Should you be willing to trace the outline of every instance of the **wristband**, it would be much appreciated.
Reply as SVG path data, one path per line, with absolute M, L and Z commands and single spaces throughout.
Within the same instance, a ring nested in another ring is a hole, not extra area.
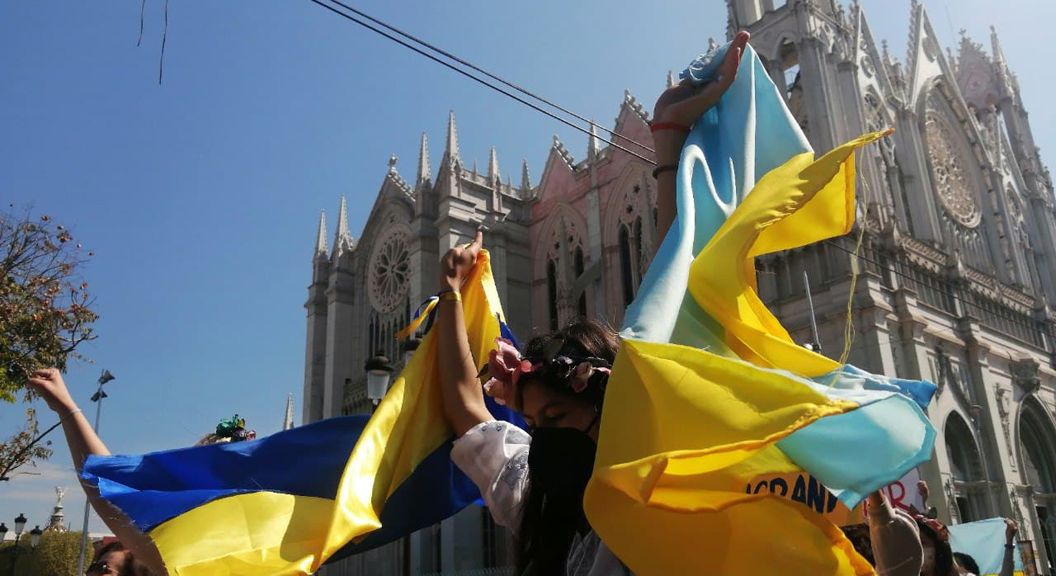
M 659 123 L 654 123 L 650 125 L 650 131 L 655 132 L 663 130 L 670 130 L 688 133 L 692 130 L 690 126 L 669 122 L 661 122 Z
M 83 411 L 82 410 L 78 408 L 71 411 L 62 417 L 60 421 L 64 421 L 68 418 L 72 416 L 77 413 L 82 413 Z
M 1016 547 L 1015 544 L 1009 543 L 1004 545 L 1007 550 L 1015 550 Z
M 679 165 L 675 164 L 669 164 L 656 167 L 653 171 L 652 175 L 654 179 L 658 178 L 658 174 L 668 171 L 677 171 Z
M 440 293 L 437 296 L 441 301 L 446 300 L 461 302 L 461 296 L 459 292 L 452 290 L 448 290 Z

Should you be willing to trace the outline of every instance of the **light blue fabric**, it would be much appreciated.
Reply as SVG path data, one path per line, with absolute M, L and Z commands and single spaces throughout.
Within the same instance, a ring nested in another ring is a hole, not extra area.
M 725 356 L 733 355 L 725 345 L 722 328 L 700 309 L 687 290 L 690 265 L 721 225 L 751 190 L 758 178 L 800 153 L 812 151 L 809 143 L 787 109 L 779 92 L 767 75 L 757 53 L 748 45 L 741 62 L 736 80 L 716 106 L 695 123 L 684 145 L 677 175 L 677 214 L 675 222 L 661 244 L 640 287 L 638 296 L 627 310 L 623 333 L 624 337 L 661 342 L 671 341 L 703 348 Z M 682 302 L 680 307 L 671 306 L 671 302 Z M 715 50 L 725 53 L 725 46 Z
M 718 104 L 695 123 L 682 150 L 677 177 L 677 217 L 653 259 L 633 303 L 628 308 L 621 337 L 698 347 L 726 357 L 737 358 L 726 344 L 724 328 L 703 311 L 688 291 L 689 271 L 694 258 L 762 177 L 798 154 L 813 151 L 752 47 L 747 45 L 735 80 Z M 852 508 L 864 495 L 891 483 L 930 457 L 935 433 L 923 411 L 934 392 L 934 385 L 878 376 L 847 365 L 840 370 L 813 381 L 789 374 L 801 383 L 834 398 L 854 401 L 863 407 L 839 416 L 824 418 L 782 440 L 778 445 L 802 468 L 815 476 Z M 697 85 L 712 80 L 728 45 L 697 58 L 681 75 Z M 716 275 L 730 273 L 726 270 L 715 270 Z
M 1004 547 L 1006 540 L 1005 532 L 1006 524 L 1002 518 L 994 518 L 980 521 L 957 525 L 948 526 L 950 534 L 950 545 L 954 552 L 960 552 L 970 555 L 980 567 L 980 576 L 987 576 L 999 574 L 1002 566 L 1005 551 Z M 1020 555 L 1014 551 L 1014 573 L 1023 573 L 1024 567 Z

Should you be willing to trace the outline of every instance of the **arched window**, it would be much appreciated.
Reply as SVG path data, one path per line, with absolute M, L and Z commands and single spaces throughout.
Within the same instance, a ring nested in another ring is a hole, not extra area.
M 547 287 L 549 318 L 551 330 L 557 330 L 559 325 L 557 295 L 557 274 L 556 265 L 553 260 L 548 260 L 547 265 Z
M 945 427 L 945 442 L 953 484 L 954 497 L 955 501 L 948 504 L 956 508 L 959 522 L 964 523 L 988 517 L 987 495 L 979 483 L 985 480 L 982 463 L 972 432 L 967 423 L 957 414 L 950 414 Z
M 633 273 L 632 252 L 630 234 L 626 226 L 620 226 L 618 238 L 619 245 L 621 277 L 624 305 L 628 305 L 632 302 L 634 297 L 635 281 Z
M 585 271 L 585 259 L 583 251 L 581 247 L 577 247 L 575 251 L 574 260 L 574 270 L 577 280 L 581 277 Z M 580 295 L 578 302 L 578 312 L 580 317 L 587 317 L 587 306 L 586 289 Z
M 1047 563 L 1049 574 L 1056 565 L 1056 454 L 1053 449 L 1056 444 L 1056 434 L 1044 411 L 1035 399 L 1029 399 L 1024 402 L 1020 418 L 1019 435 L 1024 480 L 1034 488 L 1034 500 L 1041 534 L 1045 546 L 1039 546 L 1038 554 L 1043 570 Z

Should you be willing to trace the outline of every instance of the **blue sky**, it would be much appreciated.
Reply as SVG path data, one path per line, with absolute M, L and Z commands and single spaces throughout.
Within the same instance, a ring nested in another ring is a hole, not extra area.
M 103 366 L 117 375 L 103 409 L 102 436 L 114 452 L 135 453 L 189 445 L 235 411 L 262 435 L 279 429 L 287 392 L 294 393 L 299 421 L 305 333 L 304 304 L 319 209 L 327 209 L 332 235 L 340 195 L 348 195 L 352 232 L 358 235 L 393 153 L 405 178 L 413 179 L 420 133 L 429 133 L 434 168 L 441 157 L 448 109 L 456 110 L 463 160 L 486 166 L 489 146 L 497 147 L 500 167 L 519 181 L 521 159 L 526 157 L 537 182 L 553 134 L 559 134 L 577 159 L 586 153 L 584 136 L 331 14 L 305 0 L 217 0 L 171 3 L 163 85 L 157 83 L 164 1 L 148 0 L 143 43 L 138 48 L 140 1 L 112 0 L 105 2 L 6 2 L 0 6 L 0 199 L 52 215 L 97 255 L 83 273 L 97 296 L 98 340 L 82 350 L 95 364 L 73 364 L 66 380 L 87 413 L 93 384 Z M 678 69 L 725 31 L 725 2 L 542 1 L 517 3 L 474 1 L 459 2 L 359 2 L 355 5 L 607 125 L 613 123 L 625 88 L 651 108 L 669 69 Z M 943 44 L 955 45 L 960 27 L 989 47 L 989 24 L 997 25 L 1007 57 L 1019 78 L 1043 158 L 1052 166 L 1056 144 L 1056 109 L 1047 105 L 1056 83 L 1033 53 L 1056 15 L 1052 2 L 1010 0 L 995 11 L 993 2 L 924 2 Z M 82 504 L 62 437 L 56 434 L 56 455 L 33 476 L 21 476 L 0 487 L 0 522 L 25 512 L 32 525 L 47 522 L 55 484 L 68 486 L 67 517 L 79 525 Z M 888 39 L 896 56 L 904 59 L 910 0 L 863 1 L 875 35 Z M 21 422 L 22 405 L 0 405 L 0 434 L 10 435 Z M 44 412 L 44 427 L 55 420 Z

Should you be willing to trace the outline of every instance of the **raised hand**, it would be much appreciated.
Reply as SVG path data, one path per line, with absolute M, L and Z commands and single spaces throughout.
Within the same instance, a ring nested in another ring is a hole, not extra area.
M 696 122 L 704 113 L 717 104 L 721 97 L 735 80 L 742 55 L 750 36 L 748 32 L 742 30 L 735 37 L 727 51 L 718 71 L 718 79 L 700 86 L 695 86 L 687 79 L 668 89 L 658 99 L 654 108 L 653 123 L 671 123 L 688 126 Z M 677 163 L 686 134 L 676 130 L 659 130 L 653 134 L 659 164 Z
M 482 232 L 478 230 L 473 241 L 465 246 L 457 246 L 449 250 L 442 258 L 440 264 L 440 289 L 458 291 L 475 264 L 477 256 L 482 248 L 483 238 Z
M 1003 520 L 1005 520 L 1006 526 L 1006 544 L 1012 544 L 1016 535 L 1018 531 L 1018 526 L 1016 522 L 1007 518 Z
M 76 408 L 62 377 L 61 373 L 56 368 L 47 368 L 34 371 L 28 380 L 29 387 L 37 394 L 44 399 L 48 406 L 55 412 L 68 412 Z

